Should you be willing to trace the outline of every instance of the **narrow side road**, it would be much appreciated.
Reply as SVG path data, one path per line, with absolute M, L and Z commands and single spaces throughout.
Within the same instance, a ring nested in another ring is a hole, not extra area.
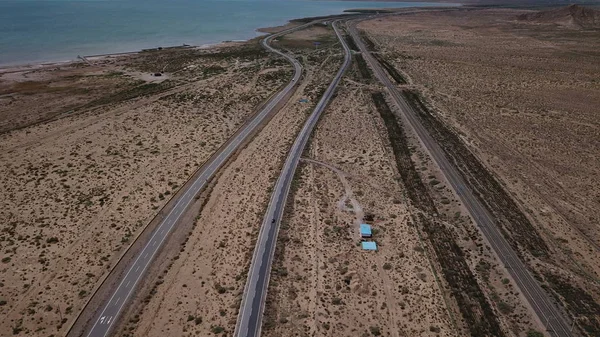
M 239 129 L 233 137 L 210 158 L 196 174 L 192 184 L 188 183 L 185 191 L 179 192 L 179 196 L 169 213 L 156 228 L 152 233 L 149 240 L 143 244 L 143 248 L 125 268 L 116 288 L 112 292 L 110 298 L 101 300 L 102 304 L 102 310 L 86 306 L 82 312 L 90 309 L 90 315 L 79 314 L 78 321 L 90 316 L 95 312 L 93 322 L 76 322 L 72 327 L 76 324 L 83 326 L 81 330 L 88 331 L 82 335 L 90 337 L 104 337 L 108 335 L 118 319 L 125 305 L 127 305 L 138 284 L 143 281 L 144 275 L 172 230 L 176 230 L 179 219 L 194 200 L 195 196 L 204 188 L 207 183 L 235 151 L 251 137 L 258 128 L 280 103 L 290 97 L 290 93 L 294 90 L 302 74 L 302 66 L 297 60 L 272 48 L 269 44 L 272 39 L 307 27 L 315 23 L 311 22 L 278 33 L 265 38 L 262 42 L 263 47 L 287 59 L 294 67 L 294 75 L 290 82 L 269 101 L 252 119 Z M 75 329 L 71 328 L 68 335 L 76 335 Z M 85 326 L 93 323 L 91 327 Z
M 339 20 L 332 23 L 336 34 L 344 50 L 344 62 L 338 72 L 311 114 L 297 137 L 287 157 L 272 194 L 257 240 L 246 283 L 235 332 L 235 337 L 260 337 L 262 321 L 275 246 L 281 220 L 293 177 L 302 154 L 312 131 L 332 96 L 344 73 L 351 63 L 350 50 L 337 26 Z
M 563 337 L 572 336 L 568 323 L 561 313 L 528 270 L 499 230 L 497 224 L 492 216 L 485 207 L 479 201 L 470 188 L 468 183 L 450 162 L 440 147 L 420 122 L 416 114 L 403 98 L 397 88 L 389 79 L 379 63 L 372 57 L 358 33 L 356 27 L 357 20 L 349 23 L 348 30 L 362 54 L 377 78 L 387 89 L 392 99 L 399 110 L 403 119 L 415 132 L 423 145 L 429 152 L 449 182 L 455 193 L 461 200 L 471 215 L 480 231 L 485 237 L 514 280 L 518 287 L 542 322 L 546 327 L 548 334 L 552 336 Z

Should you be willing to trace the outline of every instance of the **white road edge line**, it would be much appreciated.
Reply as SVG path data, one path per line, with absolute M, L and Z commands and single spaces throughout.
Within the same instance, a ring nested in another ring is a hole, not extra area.
M 249 124 L 244 127 L 232 142 L 228 144 L 208 168 L 212 171 L 210 175 L 214 174 L 214 170 L 224 163 L 220 162 L 216 168 L 211 168 L 217 161 L 223 161 L 222 156 L 226 153 L 232 153 L 247 135 L 253 131 L 255 126 L 259 124 L 265 116 L 269 114 L 273 107 L 278 104 L 281 99 L 296 85 L 296 78 L 300 74 L 295 74 L 293 78 L 284 89 L 274 96 L 271 100 L 254 118 Z M 135 286 L 151 260 L 152 260 L 157 251 L 156 249 L 144 266 L 141 273 L 139 273 L 123 302 L 117 311 L 115 317 L 118 316 L 123 306 L 126 302 Z M 108 308 L 110 303 L 121 287 L 133 269 L 130 267 L 125 276 L 119 284 L 99 316 L 102 317 Z M 176 208 L 180 207 L 184 201 L 182 197 L 176 204 L 163 221 L 159 227 L 160 229 L 164 225 L 166 220 L 171 218 Z M 142 251 L 142 252 L 148 248 L 149 244 L 159 232 L 157 229 L 154 233 Z M 92 333 L 100 320 L 100 318 L 98 318 L 87 335 L 89 337 Z M 295 27 L 286 32 L 294 31 L 301 27 L 312 25 L 314 23 L 310 23 L 301 26 Z M 110 330 L 111 324 L 109 324 L 103 336 L 105 337 Z M 136 265 L 142 254 L 137 256 L 132 266 Z M 167 233 L 169 232 L 172 227 L 171 219 Z M 186 209 L 189 205 L 191 198 L 183 208 Z M 182 213 L 180 213 L 174 221 L 177 222 Z M 166 239 L 166 235 L 161 239 L 160 244 Z M 191 186 L 196 190 L 195 183 Z M 140 266 L 138 265 L 136 272 L 138 271 Z M 225 158 L 229 156 L 228 154 Z M 194 194 L 198 192 L 197 190 Z

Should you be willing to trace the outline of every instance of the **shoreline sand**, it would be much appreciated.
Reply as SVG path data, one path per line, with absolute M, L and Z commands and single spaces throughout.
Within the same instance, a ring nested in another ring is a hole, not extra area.
M 160 49 L 190 48 L 203 49 L 207 49 L 225 46 L 232 43 L 244 43 L 263 36 L 269 34 L 269 33 L 263 30 L 275 29 L 280 26 L 275 27 L 255 28 L 255 32 L 261 34 L 257 37 L 246 39 L 224 40 L 220 42 L 197 45 L 190 45 L 186 44 L 182 45 L 176 45 L 163 47 L 147 48 L 136 50 L 120 52 L 89 55 L 83 55 L 82 57 L 89 60 L 101 60 L 107 58 L 129 56 L 143 52 Z M 85 62 L 79 58 L 82 55 L 78 55 L 70 60 L 62 60 L 34 62 L 18 64 L 10 63 L 4 64 L 0 64 L 0 75 L 8 73 L 18 72 L 30 70 L 40 70 L 53 67 L 71 65 L 69 64 Z M 290 24 L 291 20 L 287 23 Z
M 36 63 L 14 64 L 6 64 L 4 65 L 0 64 L 0 75 L 10 73 L 32 70 L 40 70 L 60 66 L 66 66 L 71 64 L 85 62 L 80 59 L 80 55 L 79 55 L 71 60 L 44 61 Z M 122 57 L 134 55 L 146 51 L 155 50 L 159 48 L 163 49 L 184 48 L 208 49 L 226 45 L 227 43 L 238 42 L 238 43 L 251 41 L 250 40 L 236 41 L 224 41 L 217 43 L 205 44 L 198 46 L 191 45 L 162 47 L 141 49 L 141 50 L 123 52 L 89 55 L 81 56 L 88 60 L 95 61 L 110 58 Z

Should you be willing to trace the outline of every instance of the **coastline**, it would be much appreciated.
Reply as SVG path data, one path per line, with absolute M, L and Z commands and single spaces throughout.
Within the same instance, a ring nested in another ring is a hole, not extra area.
M 192 48 L 201 48 L 203 49 L 215 47 L 228 43 L 235 42 L 247 42 L 251 40 L 276 31 L 282 27 L 288 27 L 294 23 L 304 22 L 311 19 L 332 16 L 337 16 L 346 14 L 350 16 L 352 12 L 356 13 L 357 8 L 347 8 L 336 14 L 325 14 L 321 16 L 308 16 L 288 19 L 285 23 L 278 25 L 277 24 L 270 26 L 267 22 L 267 26 L 253 28 L 251 32 L 256 36 L 240 39 L 222 40 L 218 42 L 211 42 L 199 44 L 183 44 L 171 45 L 163 48 L 175 48 L 185 46 Z M 61 66 L 81 62 L 78 58 L 78 55 L 73 54 L 71 59 L 64 58 L 51 60 L 49 55 L 47 60 L 35 61 L 25 61 L 23 64 L 18 61 L 8 61 L 5 63 L 0 63 L 0 74 L 18 71 L 33 70 L 56 66 Z M 160 48 L 160 42 L 155 48 L 145 48 L 87 55 L 82 56 L 89 59 L 99 57 L 115 57 L 134 54 L 153 49 Z M 408 7 L 395 7 L 381 8 L 381 10 L 403 10 L 420 7 L 420 6 Z M 412 0 L 407 1 L 400 1 L 400 3 L 421 3 L 420 1 Z M 441 7 L 446 7 L 448 2 L 439 2 Z M 356 2 L 359 0 L 343 0 L 341 1 Z M 394 3 L 394 1 L 387 0 L 382 2 Z M 433 6 L 425 6 L 422 8 L 433 8 Z M 377 0 L 369 2 L 381 2 Z
M 281 27 L 287 27 L 294 20 L 290 20 L 286 25 L 280 26 L 257 28 L 254 32 L 260 34 L 256 37 L 245 39 L 225 40 L 214 43 L 207 43 L 199 45 L 190 45 L 186 44 L 180 45 L 174 45 L 163 47 L 161 46 L 153 48 L 145 48 L 138 50 L 127 51 L 111 53 L 107 53 L 88 55 L 83 55 L 82 57 L 88 60 L 98 61 L 103 59 L 130 56 L 147 51 L 167 49 L 185 49 L 189 48 L 206 50 L 207 49 L 222 47 L 237 43 L 245 43 L 268 34 L 270 34 L 270 30 L 277 29 Z M 74 59 L 68 60 L 63 60 L 34 62 L 19 64 L 7 63 L 9 64 L 0 64 L 0 75 L 10 73 L 32 70 L 41 70 L 53 67 L 63 66 L 67 66 L 72 64 L 84 62 L 78 54 Z M 297 21 L 302 19 L 293 19 Z
M 312 19 L 311 16 L 306 18 L 298 18 L 289 20 L 285 25 L 255 28 L 254 32 L 260 34 L 256 37 L 245 39 L 225 40 L 214 43 L 207 43 L 199 45 L 175 45 L 163 47 L 147 48 L 136 50 L 112 53 L 107 53 L 88 55 L 83 55 L 83 58 L 93 61 L 99 61 L 103 59 L 129 56 L 152 50 L 163 49 L 192 48 L 205 50 L 215 48 L 227 46 L 236 43 L 245 43 L 257 38 L 260 38 L 266 35 L 271 34 L 291 26 L 296 25 L 305 20 Z M 41 70 L 54 67 L 71 65 L 71 64 L 84 62 L 77 55 L 74 59 L 68 60 L 44 61 L 19 64 L 0 64 L 0 75 L 10 73 L 32 70 Z
M 41 70 L 53 67 L 68 66 L 77 63 L 85 62 L 77 56 L 75 59 L 69 60 L 47 61 L 35 63 L 13 64 L 0 65 L 0 75 L 10 73 L 32 70 Z M 101 54 L 89 55 L 84 55 L 83 57 L 88 60 L 96 61 L 109 58 L 114 58 L 134 55 L 148 50 L 152 50 L 160 48 L 162 49 L 183 48 L 192 48 L 205 49 L 217 47 L 226 44 L 226 40 L 222 42 L 213 44 L 198 46 L 181 46 L 159 47 L 151 49 L 144 49 L 133 51 Z

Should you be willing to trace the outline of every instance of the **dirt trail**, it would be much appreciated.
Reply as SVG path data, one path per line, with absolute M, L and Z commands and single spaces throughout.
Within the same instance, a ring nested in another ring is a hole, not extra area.
M 355 231 L 357 231 L 361 223 L 363 223 L 364 213 L 363 209 L 359 202 L 353 197 L 353 192 L 348 179 L 351 175 L 327 163 L 307 158 L 300 158 L 304 162 L 322 166 L 328 168 L 336 173 L 336 174 L 344 188 L 344 194 L 337 203 L 339 209 L 343 211 L 350 212 L 355 214 Z M 388 304 L 388 318 L 393 322 L 392 326 L 399 328 L 392 331 L 392 337 L 405 336 L 403 330 L 401 335 L 398 330 L 402 331 L 397 319 L 398 313 L 396 309 L 395 300 L 392 293 L 394 287 L 393 283 L 387 275 L 382 274 L 382 276 L 386 301 Z M 385 262 L 384 258 L 378 257 L 379 263 L 376 265 L 383 265 Z
M 328 168 L 335 172 L 338 177 L 343 185 L 345 193 L 338 202 L 338 206 L 342 211 L 351 212 L 355 214 L 355 221 L 356 229 L 358 229 L 360 224 L 363 223 L 364 213 L 363 209 L 359 202 L 353 197 L 353 192 L 349 182 L 347 178 L 350 175 L 329 164 L 322 162 L 306 158 L 301 158 L 301 160 L 305 162 L 323 166 Z

